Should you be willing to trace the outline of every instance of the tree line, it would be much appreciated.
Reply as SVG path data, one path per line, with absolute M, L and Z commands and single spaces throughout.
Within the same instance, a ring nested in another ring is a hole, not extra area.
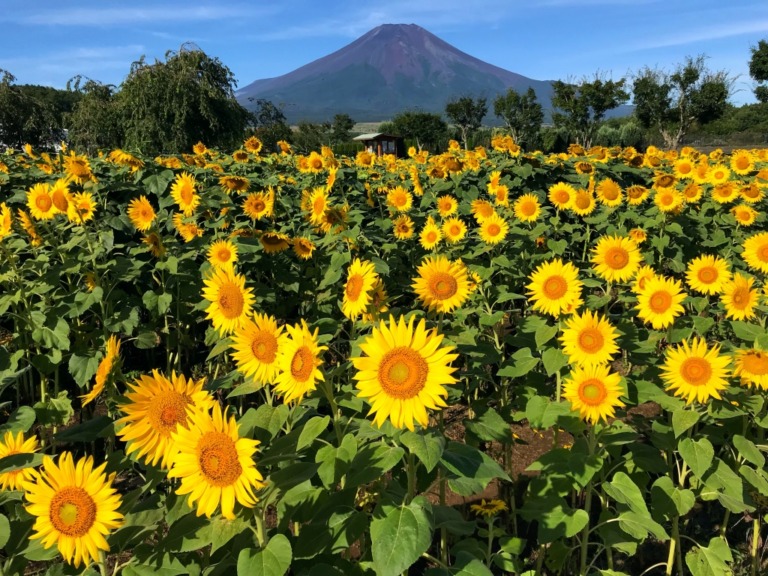
M 308 151 L 322 146 L 349 147 L 355 121 L 345 113 L 323 123 L 301 122 L 291 129 L 279 105 L 265 99 L 252 102 L 250 111 L 236 101 L 234 73 L 217 58 L 209 56 L 193 44 L 183 44 L 179 51 L 167 51 L 164 61 L 146 62 L 143 57 L 132 64 L 128 75 L 119 87 L 78 76 L 69 81 L 66 91 L 41 86 L 17 85 L 11 73 L 0 69 L 0 143 L 17 148 L 25 143 L 43 147 L 65 139 L 77 148 L 89 151 L 122 147 L 152 155 L 190 149 L 197 141 L 224 148 L 235 147 L 251 134 L 259 137 L 268 151 L 276 150 L 278 140 L 288 141 L 299 151 Z M 552 82 L 550 125 L 545 125 L 545 110 L 532 87 L 521 93 L 511 89 L 492 100 L 492 111 L 515 141 L 527 149 L 555 150 L 573 141 L 587 148 L 594 144 L 639 146 L 651 142 L 676 149 L 690 133 L 716 135 L 746 132 L 763 142 L 768 134 L 768 42 L 762 39 L 751 51 L 749 70 L 758 104 L 735 107 L 729 103 L 734 81 L 726 71 L 709 71 L 704 56 L 690 57 L 670 71 L 646 67 L 630 78 L 611 80 L 599 74 L 578 80 Z M 483 122 L 490 110 L 487 97 L 460 96 L 446 103 L 444 115 L 416 110 L 404 111 L 380 126 L 378 131 L 399 134 L 418 147 L 436 149 L 455 136 L 466 148 L 484 137 Z M 631 100 L 634 107 L 632 114 L 620 119 L 606 119 L 606 114 Z

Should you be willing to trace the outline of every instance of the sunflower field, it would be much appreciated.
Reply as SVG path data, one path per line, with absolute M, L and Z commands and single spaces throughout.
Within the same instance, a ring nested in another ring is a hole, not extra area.
M 329 148 L 301 156 L 281 141 L 281 152 L 266 154 L 255 137 L 230 154 L 198 144 L 189 152 L 149 159 L 117 149 L 90 158 L 67 148 L 53 155 L 26 148 L 0 155 L 0 574 L 15 575 L 398 575 L 713 575 L 766 573 L 768 377 L 766 192 L 768 188 L 768 150 L 698 152 L 570 147 L 568 154 L 525 153 L 508 137 L 496 136 L 489 149 L 462 150 L 455 142 L 441 155 L 411 149 L 408 157 L 336 157 Z

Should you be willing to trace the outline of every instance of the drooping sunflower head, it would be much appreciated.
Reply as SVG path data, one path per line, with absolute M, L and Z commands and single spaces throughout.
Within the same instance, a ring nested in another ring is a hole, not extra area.
M 210 302 L 206 310 L 207 318 L 211 320 L 215 329 L 225 335 L 230 334 L 245 322 L 250 314 L 255 300 L 252 288 L 245 288 L 245 277 L 236 273 L 230 268 L 214 268 L 204 281 L 203 297 Z
M 142 195 L 138 198 L 134 198 L 129 202 L 127 212 L 129 218 L 132 224 L 138 231 L 145 232 L 151 228 L 156 216 L 154 209 L 145 195 Z
M 722 289 L 724 284 L 730 280 L 731 275 L 728 264 L 725 260 L 718 256 L 708 255 L 702 255 L 691 261 L 687 266 L 686 277 L 687 282 L 691 289 L 700 293 L 712 295 L 719 293 Z
M 616 236 L 604 236 L 599 239 L 593 251 L 592 262 L 596 272 L 609 282 L 624 282 L 633 278 L 641 262 L 641 254 L 634 241 L 630 238 L 614 235 Z
M 718 344 L 709 349 L 705 340 L 695 337 L 691 342 L 684 341 L 678 346 L 667 351 L 662 378 L 667 383 L 666 390 L 672 390 L 674 395 L 685 398 L 687 404 L 697 401 L 704 404 L 712 397 L 720 399 L 720 392 L 726 388 L 728 384 L 730 357 L 719 354 L 720 348 Z
M 18 431 L 15 433 L 7 430 L 0 441 L 0 459 L 9 456 L 20 454 L 32 454 L 38 450 L 38 441 L 37 437 L 33 435 L 25 438 L 24 432 Z M 8 472 L 0 473 L 0 491 L 12 490 L 16 491 L 23 490 L 25 482 L 33 479 L 35 475 L 35 471 L 33 467 L 28 467 Z
M 303 237 L 297 237 L 293 239 L 293 250 L 296 255 L 303 260 L 307 260 L 311 259 L 316 248 L 316 245 L 309 238 Z
M 650 193 L 649 189 L 644 186 L 640 185 L 633 185 L 626 188 L 627 200 L 628 204 L 635 206 L 642 204 L 648 197 Z
M 647 234 L 644 229 L 637 227 L 639 228 L 634 228 L 629 231 L 629 236 L 638 246 L 644 242 L 647 238 Z
M 453 353 L 453 346 L 441 346 L 444 337 L 433 330 L 427 330 L 424 318 L 414 327 L 414 316 L 407 324 L 403 316 L 397 320 L 391 315 L 388 322 L 382 320 L 360 346 L 363 356 L 350 359 L 358 373 L 354 375 L 359 397 L 366 399 L 371 406 L 369 415 L 374 415 L 374 422 L 380 427 L 388 417 L 395 427 L 413 430 L 415 422 L 426 428 L 429 422 L 427 409 L 438 410 L 446 407 L 445 399 L 448 393 L 444 386 L 455 383 L 457 379 L 452 374 L 457 369 L 449 364 L 459 356 Z
M 578 277 L 578 270 L 571 262 L 563 263 L 562 259 L 557 258 L 551 261 L 541 264 L 530 276 L 530 282 L 527 286 L 530 302 L 532 302 L 533 309 L 557 317 L 563 313 L 573 311 L 574 305 L 581 300 L 582 283 Z
M 287 331 L 281 335 L 278 347 L 278 357 L 277 361 L 279 369 L 274 388 L 286 404 L 294 401 L 299 402 L 307 394 L 315 389 L 318 381 L 323 381 L 324 377 L 320 368 L 323 362 L 320 356 L 328 347 L 318 345 L 318 339 L 319 327 L 312 333 L 308 327 L 306 321 L 302 319 L 301 324 L 285 326 Z
M 142 238 L 142 242 L 147 246 L 151 254 L 157 258 L 161 258 L 165 253 L 166 251 L 161 238 L 156 232 L 152 232 Z
M 273 231 L 264 231 L 259 237 L 259 241 L 267 254 L 273 254 L 282 252 L 290 248 L 290 238 L 285 234 Z
M 102 392 L 114 368 L 118 363 L 120 359 L 120 353 L 121 343 L 117 336 L 113 334 L 108 339 L 105 348 L 105 353 L 98 366 L 95 376 L 93 389 L 87 394 L 80 397 L 84 406 L 96 399 Z
M 513 210 L 515 215 L 520 221 L 527 222 L 535 222 L 538 218 L 541 212 L 541 207 L 537 196 L 531 193 L 527 193 L 516 199 L 513 205 Z
M 492 499 L 487 501 L 483 498 L 479 504 L 472 504 L 470 507 L 472 511 L 479 515 L 490 518 L 508 510 L 507 504 L 503 501 L 498 499 Z
M 585 367 L 576 367 L 564 381 L 563 386 L 563 398 L 570 402 L 573 410 L 579 413 L 580 417 L 590 423 L 595 424 L 602 420 L 607 422 L 609 418 L 614 418 L 616 408 L 626 406 L 619 398 L 624 394 L 620 384 L 621 378 L 619 374 L 610 372 L 609 366 L 597 364 Z
M 469 295 L 469 281 L 466 266 L 461 262 L 450 261 L 445 256 L 428 256 L 423 260 L 418 269 L 418 276 L 413 279 L 412 287 L 416 293 L 418 298 L 425 306 L 438 312 L 449 313 L 462 305 Z
M 283 331 L 283 327 L 278 327 L 275 318 L 265 314 L 255 313 L 252 320 L 247 321 L 235 331 L 232 337 L 232 356 L 237 365 L 237 369 L 244 375 L 261 385 L 274 383 L 278 373 L 277 355 L 279 348 L 279 341 Z

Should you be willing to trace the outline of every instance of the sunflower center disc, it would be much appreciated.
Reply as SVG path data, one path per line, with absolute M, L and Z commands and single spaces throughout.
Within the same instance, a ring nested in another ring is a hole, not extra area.
M 183 201 L 187 204 L 191 204 L 193 199 L 193 192 L 191 186 L 183 186 L 180 191 L 180 195 Z
M 666 312 L 672 304 L 672 299 L 670 294 L 665 291 L 656 291 L 651 297 L 649 301 L 649 305 L 652 311 L 658 314 Z
M 363 284 L 363 279 L 361 275 L 356 274 L 349 278 L 345 289 L 348 300 L 352 301 L 356 301 L 360 296 L 362 290 Z
M 530 217 L 534 215 L 535 213 L 536 208 L 534 204 L 529 202 L 530 203 L 526 203 L 521 206 L 521 213 L 525 216 Z
M 151 406 L 148 416 L 152 424 L 152 427 L 162 434 L 167 435 L 176 430 L 178 424 L 186 425 L 187 419 L 186 407 L 189 402 L 186 401 L 185 397 L 175 391 L 171 391 L 157 397 Z
M 568 203 L 570 199 L 570 196 L 568 192 L 564 190 L 560 190 L 553 196 L 557 203 L 564 205 Z
M 229 262 L 231 258 L 231 254 L 229 250 L 225 248 L 223 248 L 219 250 L 218 254 L 218 258 L 220 262 L 224 263 Z
M 430 280 L 430 290 L 434 298 L 441 300 L 449 299 L 456 294 L 458 287 L 456 279 L 448 273 L 436 273 Z
M 742 364 L 744 371 L 757 376 L 762 376 L 768 374 L 768 356 L 760 352 L 752 352 L 742 356 Z
M 38 209 L 43 212 L 47 212 L 51 207 L 52 203 L 52 199 L 46 194 L 41 194 L 36 197 L 35 202 Z
M 612 247 L 607 251 L 605 261 L 612 269 L 622 269 L 629 263 L 629 254 L 625 249 L 618 247 Z
M 546 297 L 550 299 L 555 300 L 562 298 L 567 293 L 567 282 L 562 276 L 557 275 L 549 277 L 544 283 L 543 290 Z
M 242 313 L 244 305 L 244 300 L 240 289 L 237 285 L 230 283 L 226 283 L 221 286 L 218 295 L 218 302 L 220 310 L 223 316 L 228 319 L 234 319 L 240 317 Z
M 437 241 L 437 235 L 435 231 L 431 231 L 427 234 L 426 238 L 428 243 L 432 243 Z
M 496 236 L 500 233 L 501 229 L 499 225 L 494 223 L 488 226 L 487 231 L 489 236 Z
M 277 342 L 275 337 L 269 334 L 261 333 L 254 338 L 251 346 L 251 350 L 255 358 L 263 362 L 271 364 L 275 359 L 277 348 Z
M 579 397 L 586 405 L 595 406 L 600 405 L 606 397 L 606 392 L 605 387 L 602 381 L 595 378 L 594 378 L 583 381 L 579 388 Z
M 234 443 L 228 435 L 221 432 L 206 432 L 200 440 L 198 446 L 198 460 L 201 471 L 210 484 L 220 487 L 229 486 L 235 483 L 242 473 L 242 468 L 239 461 L 237 451 Z
M 391 398 L 406 399 L 415 397 L 425 386 L 429 371 L 427 362 L 418 352 L 408 347 L 401 346 L 388 351 L 382 358 L 378 373 L 380 385 L 385 394 Z
M 583 210 L 589 208 L 591 202 L 589 196 L 585 194 L 580 194 L 575 198 L 575 203 L 576 207 Z
M 306 381 L 314 371 L 314 357 L 308 346 L 301 346 L 295 353 L 291 361 L 291 374 L 295 380 L 302 382 Z
M 253 207 L 256 212 L 260 212 L 264 211 L 266 207 L 265 203 L 261 200 L 257 200 L 253 202 Z
M 739 288 L 734 291 L 732 298 L 732 302 L 734 306 L 740 309 L 745 308 L 749 300 L 748 290 L 744 288 Z
M 579 335 L 579 344 L 582 350 L 588 353 L 593 354 L 601 350 L 604 344 L 604 339 L 602 334 L 598 329 L 592 328 L 588 328 Z
M 68 203 L 67 198 L 61 190 L 56 190 L 52 195 L 52 202 L 55 207 L 62 212 L 67 212 Z
M 96 518 L 96 505 L 93 499 L 83 488 L 70 486 L 62 488 L 55 493 L 51 501 L 49 518 L 55 529 L 68 536 L 79 537 L 84 536 L 91 528 Z
M 688 358 L 682 363 L 680 371 L 682 376 L 688 384 L 698 386 L 706 384 L 709 380 L 712 373 L 712 369 L 710 363 L 706 360 L 702 358 Z
M 768 262 L 768 243 L 767 243 L 761 247 L 760 248 L 757 252 L 757 255 L 759 259 L 763 262 Z
M 705 267 L 700 269 L 698 273 L 698 277 L 701 282 L 707 284 L 711 284 L 717 280 L 718 274 L 716 270 L 712 267 Z

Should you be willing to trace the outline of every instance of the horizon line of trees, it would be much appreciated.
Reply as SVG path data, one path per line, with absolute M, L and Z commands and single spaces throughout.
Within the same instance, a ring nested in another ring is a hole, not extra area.
M 165 61 L 146 62 L 144 57 L 134 63 L 120 88 L 77 75 L 64 90 L 32 85 L 16 85 L 12 73 L 0 69 L 0 143 L 16 147 L 26 143 L 46 147 L 66 138 L 73 146 L 90 152 L 108 148 L 126 148 L 148 154 L 188 151 L 199 140 L 212 147 L 235 148 L 250 134 L 259 137 L 267 150 L 275 151 L 279 140 L 289 141 L 298 151 L 308 151 L 324 145 L 349 148 L 355 122 L 348 114 L 336 114 L 332 120 L 317 122 L 302 121 L 292 130 L 280 106 L 264 99 L 253 101 L 249 111 L 234 98 L 235 79 L 233 73 L 217 58 L 209 56 L 189 42 L 176 51 L 167 51 Z M 598 142 L 640 146 L 655 141 L 667 148 L 677 148 L 690 133 L 718 135 L 752 131 L 764 142 L 768 133 L 768 41 L 762 39 L 751 51 L 749 70 L 758 104 L 736 107 L 729 103 L 734 80 L 726 71 L 708 70 L 705 56 L 688 57 L 671 71 L 645 67 L 630 78 L 612 80 L 599 73 L 577 80 L 552 82 L 551 127 L 544 126 L 545 111 L 533 88 L 521 93 L 510 88 L 492 101 L 492 111 L 516 142 L 527 149 L 558 149 L 573 141 L 587 148 Z M 408 109 L 380 126 L 380 131 L 398 133 L 419 148 L 436 149 L 454 137 L 466 148 L 490 137 L 480 128 L 489 110 L 486 97 L 460 96 L 448 101 L 443 114 Z M 608 112 L 628 102 L 632 95 L 634 113 L 623 119 L 605 119 Z

